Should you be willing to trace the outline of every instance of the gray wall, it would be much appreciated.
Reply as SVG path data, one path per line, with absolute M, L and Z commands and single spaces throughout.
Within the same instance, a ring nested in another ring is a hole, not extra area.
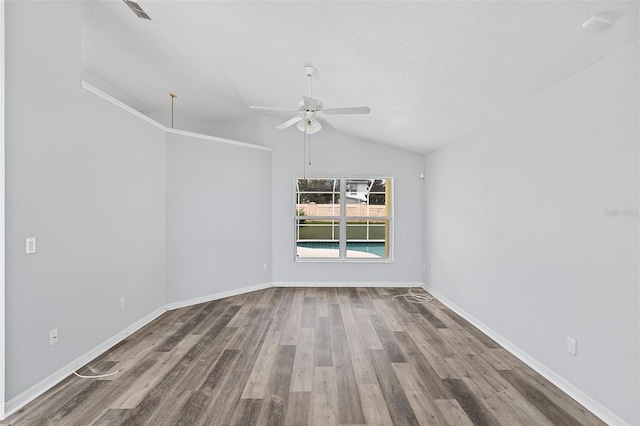
M 639 243 L 638 235 L 639 177 L 638 43 L 633 44 L 540 95 L 493 123 L 426 156 L 425 211 L 425 283 L 536 359 L 632 424 L 639 424 L 639 278 L 638 271 Z M 606 217 L 606 209 L 633 209 L 634 217 Z M 565 351 L 567 335 L 577 339 L 577 357 Z
M 78 2 L 9 2 L 6 6 L 6 374 L 6 397 L 10 399 L 161 306 L 165 304 L 165 144 L 163 132 L 86 92 L 80 88 L 80 6 Z M 24 237 L 37 237 L 37 253 L 29 256 L 24 253 Z M 48 344 L 48 332 L 54 327 L 59 329 L 59 343 L 51 348 Z M 126 296 L 127 308 L 119 311 L 119 299 Z
M 167 134 L 167 268 L 168 302 L 178 302 L 271 282 L 271 151 L 263 150 L 177 135 Z
M 306 168 L 306 177 L 364 177 L 373 175 L 394 178 L 394 227 L 395 261 L 391 263 L 339 263 L 293 262 L 294 244 L 294 178 L 303 177 L 303 133 L 293 127 L 286 130 L 276 130 L 275 126 L 281 121 L 266 121 L 263 131 L 266 143 L 274 147 L 273 158 L 273 281 L 287 283 L 348 283 L 353 286 L 362 283 L 411 283 L 422 282 L 422 227 L 423 181 L 420 177 L 423 165 L 423 156 L 348 137 L 324 130 L 312 136 L 311 165 Z

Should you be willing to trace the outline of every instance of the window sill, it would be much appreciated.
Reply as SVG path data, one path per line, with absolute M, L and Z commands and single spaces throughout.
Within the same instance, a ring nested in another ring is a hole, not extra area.
M 350 264 L 354 263 L 365 264 L 385 264 L 394 263 L 394 259 L 342 259 L 320 258 L 298 258 L 291 261 L 294 263 L 327 263 Z

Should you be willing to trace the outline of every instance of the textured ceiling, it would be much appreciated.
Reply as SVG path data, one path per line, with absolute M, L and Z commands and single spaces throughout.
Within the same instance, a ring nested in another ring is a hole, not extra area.
M 82 48 L 83 70 L 136 109 L 170 111 L 169 92 L 177 93 L 176 115 L 197 120 L 217 120 L 246 117 L 260 113 L 249 109 L 247 105 L 263 105 L 295 108 L 302 95 L 309 94 L 309 84 L 302 67 L 312 65 L 320 71 L 313 81 L 313 95 L 330 107 L 370 105 L 372 112 L 365 116 L 328 116 L 332 125 L 343 134 L 424 153 L 457 138 L 563 80 L 640 37 L 640 2 L 607 1 L 386 1 L 138 1 L 153 20 L 138 19 L 122 1 L 85 1 L 83 8 Z M 604 14 L 615 21 L 614 26 L 602 33 L 589 32 L 580 25 L 594 14 Z M 271 116 L 285 121 L 291 115 L 276 113 Z M 283 132 L 298 132 L 293 126 Z

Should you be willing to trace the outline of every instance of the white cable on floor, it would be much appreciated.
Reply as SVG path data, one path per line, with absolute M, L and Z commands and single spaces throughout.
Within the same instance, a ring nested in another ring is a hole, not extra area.
M 426 304 L 430 303 L 435 298 L 429 294 L 423 295 L 417 294 L 413 292 L 412 287 L 409 287 L 408 293 L 401 295 L 397 295 L 392 297 L 392 301 L 395 301 L 396 298 L 403 297 L 406 301 L 411 303 Z
M 120 372 L 121 370 L 122 369 L 118 369 L 117 371 L 100 375 L 89 376 L 78 374 L 75 370 L 74 373 L 75 375 L 81 378 L 88 379 L 102 378 L 111 376 L 116 374 Z M 91 371 L 95 373 L 92 369 L 88 367 Z

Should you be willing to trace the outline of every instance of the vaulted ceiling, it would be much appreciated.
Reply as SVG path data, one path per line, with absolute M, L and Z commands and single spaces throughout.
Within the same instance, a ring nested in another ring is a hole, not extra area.
M 139 19 L 121 0 L 83 2 L 82 65 L 86 77 L 102 83 L 103 89 L 139 110 L 170 111 L 169 91 L 177 94 L 176 114 L 190 119 L 207 121 L 247 117 L 262 113 L 248 109 L 249 104 L 296 108 L 301 96 L 309 94 L 309 81 L 302 68 L 310 64 L 319 70 L 313 81 L 313 95 L 324 102 L 325 107 L 371 106 L 371 114 L 326 117 L 340 133 L 417 152 L 426 152 L 466 134 L 587 67 L 616 50 L 640 38 L 640 3 L 636 1 L 217 1 L 138 1 L 151 20 Z M 601 32 L 586 31 L 581 24 L 596 13 L 614 22 L 613 27 Z M 277 112 L 270 115 L 284 121 L 292 115 Z M 294 126 L 282 132 L 297 132 Z

